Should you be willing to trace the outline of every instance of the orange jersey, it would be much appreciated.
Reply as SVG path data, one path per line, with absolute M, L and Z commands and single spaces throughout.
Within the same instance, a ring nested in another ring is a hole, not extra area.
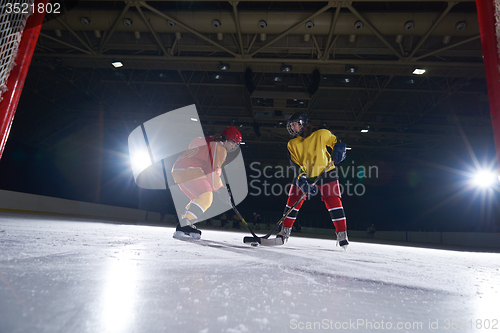
M 191 149 L 195 147 L 198 147 L 207 145 L 212 142 L 215 142 L 210 135 L 206 137 L 198 137 L 192 140 L 189 146 L 189 149 Z
M 221 173 L 221 167 L 225 160 L 227 155 L 227 151 L 220 142 L 211 141 L 204 138 L 195 138 L 191 143 L 188 150 L 179 156 L 172 169 L 172 175 L 176 183 L 182 183 L 193 180 L 206 178 L 213 190 L 217 190 L 224 185 L 220 177 Z

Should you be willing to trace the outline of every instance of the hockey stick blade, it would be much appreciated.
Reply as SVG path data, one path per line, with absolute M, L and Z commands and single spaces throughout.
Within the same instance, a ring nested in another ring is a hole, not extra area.
M 277 246 L 282 245 L 284 244 L 282 239 L 280 238 L 274 238 L 270 239 L 258 237 L 253 237 L 248 236 L 244 237 L 243 242 L 247 244 L 257 243 L 263 246 Z

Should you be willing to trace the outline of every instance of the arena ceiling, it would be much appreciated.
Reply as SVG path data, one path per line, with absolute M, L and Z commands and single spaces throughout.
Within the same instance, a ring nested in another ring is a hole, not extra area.
M 43 26 L 15 120 L 24 122 L 17 134 L 25 143 L 50 149 L 79 140 L 96 140 L 95 125 L 104 123 L 106 129 L 122 127 L 130 131 L 141 123 L 167 111 L 191 104 L 196 104 L 204 130 L 208 133 L 219 131 L 231 124 L 240 127 L 244 137 L 246 155 L 270 161 L 282 159 L 289 136 L 284 125 L 287 116 L 300 110 L 310 115 L 314 125 L 329 128 L 357 154 L 383 154 L 387 152 L 396 157 L 439 153 L 465 134 L 468 138 L 491 139 L 491 123 L 475 1 L 356 1 L 350 2 L 284 1 L 75 1 L 66 14 L 55 17 L 49 16 Z M 416 68 L 426 69 L 423 75 L 412 74 Z M 115 68 L 111 63 L 120 61 L 124 67 Z

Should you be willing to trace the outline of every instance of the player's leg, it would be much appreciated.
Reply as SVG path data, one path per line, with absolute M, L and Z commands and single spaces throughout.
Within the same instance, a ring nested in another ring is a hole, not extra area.
M 341 246 L 345 249 L 349 243 L 348 240 L 347 235 L 346 218 L 341 199 L 341 194 L 339 185 L 338 180 L 336 180 L 320 185 L 319 187 L 320 193 L 321 191 L 322 200 L 325 204 L 326 208 L 328 209 L 331 220 L 335 227 L 337 235 L 337 244 Z
M 289 238 L 291 233 L 292 227 L 296 219 L 300 209 L 305 200 L 305 196 L 296 206 L 285 219 L 283 222 L 281 231 L 276 236 L 283 238 L 284 243 Z M 285 207 L 284 214 L 289 211 L 292 206 L 299 200 L 302 195 L 302 192 L 298 186 L 292 184 L 289 192 L 289 196 Z
M 195 221 L 198 222 L 200 221 L 204 213 L 211 205 L 213 201 L 213 192 L 209 191 L 200 194 L 192 200 L 190 202 L 186 207 L 186 210 L 182 218 L 188 220 L 192 225 Z
M 188 204 L 184 213 L 177 226 L 174 237 L 183 237 L 187 236 L 197 238 L 201 237 L 201 231 L 194 226 L 195 223 L 201 220 L 204 213 L 211 205 L 213 201 L 213 195 L 211 187 L 206 178 L 203 178 L 178 184 L 180 189 L 192 200 Z

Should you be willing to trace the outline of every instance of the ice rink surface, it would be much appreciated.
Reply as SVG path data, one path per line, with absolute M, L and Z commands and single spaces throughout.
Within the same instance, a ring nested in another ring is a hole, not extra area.
M 244 233 L 218 230 L 204 230 L 201 241 L 184 241 L 173 239 L 174 225 L 160 227 L 112 223 L 105 220 L 0 212 L 0 332 L 118 332 L 122 333 L 163 332 L 489 332 L 500 332 L 500 254 L 377 244 L 352 241 L 346 252 L 335 244 L 335 240 L 292 237 L 284 246 L 253 248 L 242 243 Z

